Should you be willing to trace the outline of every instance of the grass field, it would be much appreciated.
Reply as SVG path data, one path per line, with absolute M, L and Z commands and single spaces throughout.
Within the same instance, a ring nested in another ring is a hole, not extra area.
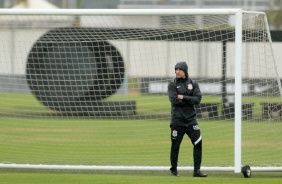
M 151 172 L 141 171 L 85 171 L 72 171 L 36 170 L 14 170 L 0 170 L 1 184 L 17 184 L 21 183 L 28 184 L 70 184 L 94 184 L 92 183 L 101 184 L 99 183 L 108 184 L 175 184 L 185 184 L 189 183 L 198 184 L 263 184 L 281 184 L 282 177 L 281 173 L 275 172 L 260 172 L 252 173 L 252 178 L 244 178 L 241 174 L 229 172 L 208 172 L 209 176 L 206 178 L 195 178 L 191 177 L 192 173 L 190 172 L 180 172 L 180 177 L 175 178 L 170 176 L 168 172 L 163 172 L 155 171 Z
M 0 163 L 37 164 L 100 165 L 136 165 L 169 166 L 170 133 L 169 124 L 169 119 L 139 119 L 134 117 L 125 119 L 73 117 L 52 117 L 54 112 L 43 106 L 32 95 L 0 94 Z M 281 183 L 282 172 L 253 172 L 253 178 L 246 179 L 240 174 L 229 172 L 208 172 L 209 178 L 191 178 L 192 173 L 181 171 L 181 178 L 170 177 L 168 171 L 75 171 L 53 170 L 5 169 L 0 169 L 0 183 L 108 183 L 240 183 L 261 183 L 266 184 Z M 281 146 L 282 125 L 281 121 L 248 121 L 243 123 L 242 133 L 243 147 L 242 163 L 254 166 L 282 166 L 281 153 Z M 233 121 L 218 119 L 199 119 L 204 142 L 203 161 L 203 166 L 234 166 L 234 125 Z M 141 113 L 160 113 L 169 114 L 169 103 L 166 96 L 161 96 L 153 99 L 161 103 L 153 102 L 151 96 L 137 97 L 137 110 Z M 179 166 L 192 165 L 192 146 L 186 136 L 180 151 Z M 213 97 L 206 97 L 202 100 L 212 101 L 218 101 Z M 255 105 L 256 112 L 261 112 L 259 105 Z M 120 97 L 113 96 L 110 100 L 120 100 Z M 246 99 L 259 104 L 258 99 Z M 136 95 L 131 97 L 136 100 Z M 131 100 L 127 96 L 126 100 Z M 278 100 L 274 98 L 269 100 Z
M 2 143 L 0 145 L 0 158 L 1 162 L 14 163 L 46 164 L 95 165 L 156 165 L 158 166 L 169 165 L 170 130 L 168 120 L 108 120 L 47 118 L 43 119 L 32 118 L 30 119 L 22 119 L 0 118 L 0 138 Z M 272 165 L 281 164 L 280 154 L 273 145 L 279 145 L 279 137 L 282 133 L 282 122 L 273 122 L 269 128 L 269 123 L 259 123 L 251 122 L 243 124 L 243 150 L 246 154 L 243 161 L 247 162 L 252 165 L 263 165 L 266 163 Z M 199 121 L 202 132 L 204 141 L 204 155 L 203 164 L 207 166 L 232 166 L 234 154 L 234 124 L 230 121 L 206 121 Z M 180 163 L 184 164 L 192 162 L 190 141 L 186 138 L 183 144 L 188 146 L 183 146 L 183 151 L 181 152 Z M 271 132 L 272 136 L 260 136 L 266 134 L 265 130 L 272 128 Z M 260 161 L 253 156 L 257 154 L 262 154 Z M 274 149 L 276 154 L 266 155 Z M 252 134 L 245 139 L 244 136 L 249 134 L 251 129 Z M 220 159 L 215 156 L 220 155 Z
M 0 102 L 0 110 L 1 116 L 9 116 L 10 114 L 22 116 L 52 116 L 56 115 L 56 112 L 52 111 L 45 106 L 40 103 L 33 95 L 29 94 L 12 94 L 2 93 L 0 96 L 1 101 Z M 137 107 L 137 112 L 139 115 L 148 114 L 157 114 L 170 115 L 170 103 L 166 95 L 152 96 L 154 95 L 147 95 L 131 94 L 126 96 L 118 95 L 114 95 L 106 99 L 112 101 L 132 100 L 136 101 Z M 253 114 L 259 118 L 261 117 L 262 107 L 260 106 L 260 102 L 281 102 L 281 99 L 278 97 L 264 97 L 243 97 L 243 103 L 249 102 L 254 103 L 253 109 L 254 113 Z M 202 100 L 203 104 L 204 102 L 221 103 L 221 96 L 207 95 L 208 96 L 203 96 Z M 221 111 L 221 107 L 219 107 L 219 111 Z

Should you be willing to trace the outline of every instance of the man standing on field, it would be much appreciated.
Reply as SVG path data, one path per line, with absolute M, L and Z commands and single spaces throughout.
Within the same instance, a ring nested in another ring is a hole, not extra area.
M 201 165 L 202 157 L 202 141 L 200 129 L 196 119 L 196 112 L 194 106 L 200 104 L 202 98 L 198 83 L 190 79 L 188 75 L 188 67 L 186 62 L 178 62 L 175 66 L 175 71 L 176 77 L 173 81 L 169 83 L 168 88 L 168 93 L 169 99 L 171 103 L 171 120 L 170 124 L 171 132 L 171 150 L 170 154 L 171 168 L 170 168 L 172 176 L 179 176 L 177 170 L 178 157 L 179 153 L 180 145 L 182 141 L 184 135 L 187 134 L 191 141 L 194 147 L 193 149 L 194 169 L 193 177 L 207 177 L 207 175 L 202 173 L 200 169 Z

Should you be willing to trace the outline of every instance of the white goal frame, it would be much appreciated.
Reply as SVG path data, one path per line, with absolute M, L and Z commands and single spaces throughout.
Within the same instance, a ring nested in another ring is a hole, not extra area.
M 234 143 L 234 167 L 202 167 L 202 170 L 211 171 L 233 171 L 236 173 L 241 173 L 241 169 L 242 165 L 241 160 L 242 151 L 241 144 L 242 114 L 241 110 L 242 106 L 242 30 L 242 17 L 243 13 L 254 13 L 240 9 L 0 9 L 0 15 L 102 15 L 106 16 L 119 15 L 142 15 L 146 16 L 155 15 L 212 15 L 210 14 L 219 15 L 235 15 L 235 90 L 235 119 L 234 128 L 235 132 Z M 164 166 L 157 167 L 151 166 L 84 166 L 62 165 L 41 165 L 19 164 L 0 164 L 0 168 L 9 168 L 32 169 L 42 169 L 87 170 L 157 170 L 155 171 L 162 170 L 168 171 L 168 167 Z M 282 171 L 282 167 L 270 167 L 264 168 L 256 167 L 251 169 L 254 171 Z M 188 170 L 192 171 L 193 167 L 179 167 L 179 170 Z M 270 33 L 268 27 L 267 30 L 270 42 L 271 42 Z M 279 85 L 279 90 L 282 91 L 281 88 L 280 80 L 277 80 Z M 265 14 L 262 12 L 254 12 L 258 14 Z M 278 75 L 277 66 L 276 68 L 276 72 Z M 267 22 L 266 17 L 265 20 Z

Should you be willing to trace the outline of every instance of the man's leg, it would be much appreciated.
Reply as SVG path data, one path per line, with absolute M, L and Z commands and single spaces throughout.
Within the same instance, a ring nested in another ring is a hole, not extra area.
M 194 171 L 196 171 L 200 169 L 202 160 L 202 140 L 200 141 L 196 144 L 194 144 L 193 152 L 194 164 Z
M 197 125 L 193 125 L 189 126 L 188 131 L 188 135 L 193 145 L 194 145 L 193 150 L 194 168 L 194 172 L 193 176 L 198 177 L 205 177 L 208 175 L 201 173 L 200 169 L 202 160 L 202 139 L 200 129 L 198 125 L 196 124 Z
M 177 176 L 178 176 L 177 170 L 178 158 L 179 153 L 180 145 L 182 141 L 184 133 L 183 128 L 184 127 L 178 126 L 171 126 L 171 149 L 170 154 L 171 168 L 170 168 L 172 175 Z

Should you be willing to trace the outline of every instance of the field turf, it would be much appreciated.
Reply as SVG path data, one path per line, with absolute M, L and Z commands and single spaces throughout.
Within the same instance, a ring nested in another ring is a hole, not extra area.
M 180 177 L 170 177 L 169 172 L 151 171 L 153 172 L 141 171 L 75 171 L 39 170 L 19 170 L 15 169 L 11 170 L 3 169 L 0 172 L 1 184 L 70 184 L 94 184 L 92 183 L 99 184 L 101 183 L 106 184 L 138 184 L 185 184 L 189 183 L 194 184 L 281 184 L 282 180 L 282 174 L 278 172 L 252 172 L 253 176 L 250 178 L 244 178 L 242 174 L 230 172 L 206 172 L 210 175 L 206 178 L 193 178 L 191 172 L 180 172 Z
M 169 122 L 168 118 L 160 119 L 116 119 L 64 117 L 51 117 L 52 113 L 31 96 L 15 96 L 11 94 L 1 94 L 0 111 L 0 163 L 39 164 L 102 165 L 137 165 L 169 166 L 170 135 Z M 210 176 L 206 178 L 193 178 L 191 172 L 180 171 L 181 178 L 170 177 L 169 171 L 89 171 L 14 169 L 2 169 L 0 171 L 0 183 L 28 183 L 32 184 L 39 183 L 138 183 L 191 183 L 195 184 L 200 183 L 239 183 L 274 184 L 282 183 L 282 172 L 253 172 L 252 178 L 245 179 L 242 174 L 230 172 L 206 172 Z M 253 120 L 242 123 L 243 143 L 243 162 L 251 165 L 261 165 L 265 164 L 281 166 L 281 145 L 282 125 L 281 121 L 270 122 Z M 233 166 L 234 152 L 234 121 L 218 119 L 209 119 L 205 120 L 199 119 L 199 123 L 201 128 L 204 142 L 203 166 Z M 169 104 L 166 97 L 160 97 L 160 103 L 154 103 L 148 95 L 137 100 L 138 110 L 141 114 L 150 112 L 155 113 L 169 112 Z M 192 161 L 191 155 L 193 147 L 186 136 L 181 148 L 179 162 L 181 166 L 191 165 Z M 256 112 L 261 112 L 259 105 L 255 105 Z M 273 155 L 269 155 L 272 149 L 276 150 Z M 258 104 L 257 99 L 247 99 L 254 101 Z M 274 146 L 271 141 L 275 142 Z

